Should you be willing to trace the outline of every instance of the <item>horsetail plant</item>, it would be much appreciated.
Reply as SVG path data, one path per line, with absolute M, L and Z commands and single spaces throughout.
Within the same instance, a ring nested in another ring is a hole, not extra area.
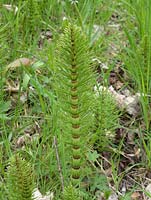
M 26 160 L 22 159 L 19 155 L 14 155 L 10 162 L 10 165 L 7 172 L 7 180 L 6 178 L 7 183 L 7 187 L 9 200 L 31 200 L 35 199 L 33 197 L 34 181 L 32 169 L 31 165 Z
M 69 186 L 67 187 L 66 187 L 63 193 L 63 200 L 80 200 L 80 195 L 76 188 L 72 187 L 74 186 Z
M 57 54 L 55 65 L 55 83 L 54 85 L 57 96 L 58 106 L 60 109 L 59 115 L 60 117 L 60 128 L 62 132 L 64 140 L 64 146 L 69 149 L 70 155 L 69 154 L 70 161 L 65 161 L 66 169 L 69 165 L 70 168 L 68 176 L 72 179 L 70 179 L 73 186 L 80 186 L 80 181 L 84 175 L 84 164 L 86 148 L 86 144 L 88 140 L 89 136 L 89 129 L 92 125 L 93 120 L 93 116 L 92 112 L 93 110 L 94 100 L 93 87 L 95 83 L 95 74 L 93 69 L 91 65 L 92 56 L 89 50 L 88 42 L 85 36 L 77 26 L 70 24 L 68 24 L 65 30 L 58 43 Z

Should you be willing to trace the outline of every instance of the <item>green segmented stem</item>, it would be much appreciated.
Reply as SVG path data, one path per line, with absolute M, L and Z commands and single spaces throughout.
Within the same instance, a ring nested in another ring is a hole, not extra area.
M 71 73 L 71 115 L 72 121 L 71 119 L 72 125 L 72 132 L 71 130 L 72 138 L 72 173 L 71 171 L 72 183 L 73 185 L 78 184 L 80 176 L 80 170 L 81 154 L 80 149 L 81 151 L 80 144 L 80 122 L 79 109 L 79 105 L 78 88 L 78 75 L 76 63 L 76 57 L 75 42 L 74 31 L 72 27 L 71 28 L 71 50 L 72 54 Z

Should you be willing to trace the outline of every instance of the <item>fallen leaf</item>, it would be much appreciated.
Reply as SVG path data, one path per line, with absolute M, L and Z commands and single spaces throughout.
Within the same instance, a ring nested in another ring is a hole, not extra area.
M 29 66 L 33 64 L 34 63 L 34 59 L 24 58 L 20 58 L 18 59 L 17 59 L 9 64 L 9 65 L 6 66 L 5 72 L 6 72 L 10 69 L 13 69 L 19 67 L 23 65 L 24 66 Z
M 26 142 L 31 141 L 31 136 L 29 134 L 25 134 L 25 135 L 19 137 L 16 142 L 16 147 L 23 147 L 21 146 L 25 145 Z
M 141 196 L 142 195 L 138 192 L 134 192 L 133 194 L 132 192 L 131 199 L 134 200 L 139 200 Z

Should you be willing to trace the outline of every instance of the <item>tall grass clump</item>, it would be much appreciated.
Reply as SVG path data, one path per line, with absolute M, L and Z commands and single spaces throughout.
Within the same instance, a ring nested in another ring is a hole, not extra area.
M 151 140 L 150 136 L 151 126 L 151 73 L 151 29 L 148 27 L 151 27 L 151 5 L 149 0 L 139 0 L 137 1 L 131 1 L 125 2 L 126 8 L 128 12 L 127 20 L 125 28 L 125 32 L 128 40 L 128 43 L 126 49 L 126 56 L 124 52 L 124 58 L 126 67 L 128 72 L 132 78 L 132 82 L 135 90 L 140 93 L 140 98 L 141 110 L 143 114 L 144 125 L 140 124 L 140 139 L 145 151 L 146 155 L 145 159 L 147 163 L 148 168 L 151 169 Z
M 151 110 L 150 106 L 151 100 L 151 95 L 150 97 L 151 91 L 151 37 L 151 31 L 149 27 L 151 26 L 151 5 L 149 0 L 140 0 L 135 2 L 131 1 L 130 2 L 126 2 L 126 6 L 129 13 L 129 16 L 126 25 L 125 30 L 128 41 L 128 47 L 126 48 L 127 56 L 125 62 L 128 72 L 131 76 L 134 81 L 135 87 L 136 90 L 140 92 L 140 96 L 143 114 L 146 126 L 146 130 L 150 130 L 151 120 L 151 114 L 150 116 Z

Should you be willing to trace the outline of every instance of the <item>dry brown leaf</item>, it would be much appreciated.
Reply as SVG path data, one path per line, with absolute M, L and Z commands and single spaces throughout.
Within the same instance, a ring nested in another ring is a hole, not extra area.
M 112 174 L 112 168 L 111 167 L 105 170 L 105 175 L 107 176 L 111 176 Z
M 139 200 L 141 196 L 142 195 L 138 192 L 134 192 L 133 194 L 132 192 L 131 199 L 134 200 Z
M 31 136 L 29 134 L 25 134 L 25 135 L 19 137 L 16 142 L 16 147 L 22 147 L 24 145 L 26 145 L 24 144 L 28 141 L 31 141 Z
M 19 91 L 19 85 L 18 85 L 15 87 L 11 86 L 7 81 L 7 88 L 4 89 L 5 93 L 6 92 L 14 93 L 15 91 L 15 93 Z
M 13 69 L 19 67 L 23 65 L 23 66 L 27 66 L 27 67 L 33 64 L 34 63 L 34 59 L 24 58 L 21 58 L 17 59 L 9 64 L 9 65 L 6 66 L 5 72 L 6 72 L 10 69 Z

